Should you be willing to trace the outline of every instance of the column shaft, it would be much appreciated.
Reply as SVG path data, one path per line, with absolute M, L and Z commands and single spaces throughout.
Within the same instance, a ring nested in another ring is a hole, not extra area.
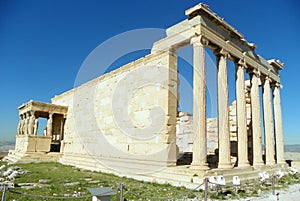
M 236 107 L 237 113 L 237 120 L 238 152 L 238 167 L 244 167 L 249 166 L 248 155 L 248 140 L 246 113 L 245 92 L 244 68 L 244 63 L 240 63 L 236 65 L 236 97 L 237 109 Z
M 273 93 L 274 115 L 275 125 L 276 149 L 276 153 L 277 163 L 279 164 L 283 164 L 285 163 L 284 154 L 283 131 L 282 133 L 282 114 L 281 110 L 280 91 L 280 84 L 276 84 L 278 85 L 274 86 Z
M 251 98 L 251 107 L 252 119 L 253 149 L 253 166 L 260 166 L 264 164 L 262 158 L 262 132 L 261 127 L 260 108 L 259 81 L 258 74 L 252 72 L 251 77 L 251 92 L 250 90 Z
M 229 123 L 228 90 L 228 85 L 227 62 L 227 53 L 222 53 L 222 50 L 218 56 L 217 54 L 217 64 L 218 68 L 217 77 L 218 99 L 218 124 L 219 146 L 219 161 L 218 168 L 230 168 L 232 167 L 231 163 L 230 150 L 230 136 Z
M 38 127 L 38 118 L 35 118 L 34 127 L 34 135 L 36 136 L 37 135 Z
M 264 121 L 265 141 L 265 151 L 266 161 L 266 165 L 273 165 L 275 164 L 274 155 L 275 155 L 274 150 L 274 140 L 273 127 L 272 110 L 270 94 L 270 80 L 267 76 L 264 80 L 263 91 L 263 107 Z
M 194 67 L 193 78 L 193 127 L 194 131 L 193 152 L 193 157 L 192 166 L 196 166 L 197 168 L 204 169 L 208 169 L 207 162 L 207 148 L 206 125 L 206 77 L 205 54 L 205 47 L 202 43 L 203 38 L 199 37 L 193 40 L 194 58 L 193 63 Z
M 51 113 L 49 113 L 49 118 L 47 122 L 47 136 L 52 136 L 52 132 L 53 120 L 53 114 Z

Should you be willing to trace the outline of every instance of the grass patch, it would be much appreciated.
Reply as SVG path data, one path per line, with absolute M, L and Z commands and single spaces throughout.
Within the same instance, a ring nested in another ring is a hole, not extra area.
M 71 196 L 75 194 L 83 196 L 89 196 L 90 194 L 86 188 L 110 187 L 118 194 L 112 197 L 112 200 L 119 200 L 119 195 L 118 188 L 121 183 L 125 186 L 124 197 L 129 200 L 151 200 L 149 199 L 141 199 L 137 196 L 127 193 L 126 190 L 131 191 L 137 194 L 152 197 L 171 197 L 182 199 L 187 197 L 192 198 L 196 197 L 196 194 L 202 193 L 198 191 L 190 193 L 190 190 L 183 187 L 176 187 L 166 184 L 161 184 L 139 181 L 124 177 L 120 177 L 110 174 L 96 172 L 80 169 L 70 166 L 63 165 L 58 163 L 31 163 L 27 164 L 9 165 L 12 166 L 17 166 L 30 172 L 21 176 L 15 180 L 16 186 L 26 183 L 35 183 L 41 186 L 28 189 L 20 188 L 22 187 L 17 187 L 11 190 L 23 193 L 47 196 L 57 196 L 55 197 Z M 9 192 L 7 196 L 7 200 L 17 199 L 19 201 L 27 201 L 54 200 L 52 199 L 44 199 L 17 195 Z M 69 200 L 91 200 L 91 198 L 86 198 L 84 199 L 66 199 Z M 185 194 L 187 196 L 181 196 Z
M 89 196 L 90 194 L 86 188 L 111 187 L 117 194 L 112 196 L 112 200 L 119 200 L 119 185 L 123 184 L 125 188 L 124 193 L 124 197 L 128 200 L 154 200 L 150 198 L 171 198 L 169 200 L 183 200 L 195 198 L 199 199 L 203 198 L 204 193 L 203 190 L 198 190 L 192 191 L 183 187 L 176 187 L 166 184 L 162 184 L 140 181 L 124 177 L 120 177 L 110 174 L 103 173 L 85 170 L 70 166 L 68 166 L 52 162 L 54 163 L 34 163 L 11 165 L 9 166 L 17 166 L 29 172 L 15 179 L 16 188 L 11 189 L 14 191 L 29 194 L 47 196 L 64 197 L 69 196 L 71 197 L 75 195 L 80 196 Z M 229 185 L 218 188 L 210 187 L 208 194 L 210 199 L 226 200 L 231 199 L 235 199 L 251 197 L 256 197 L 272 191 L 271 180 L 269 180 L 263 183 L 257 180 L 244 182 L 238 187 Z M 294 175 L 287 175 L 280 179 L 275 179 L 275 184 L 276 190 L 288 188 L 289 185 L 300 183 L 300 176 L 298 173 Z M 8 192 L 7 196 L 7 200 L 29 201 L 52 200 L 52 199 L 29 197 Z M 33 188 L 26 188 L 26 183 L 33 183 L 37 186 Z M 66 199 L 69 200 L 91 200 L 91 198 L 75 199 Z M 0 165 L 4 164 L 2 161 Z

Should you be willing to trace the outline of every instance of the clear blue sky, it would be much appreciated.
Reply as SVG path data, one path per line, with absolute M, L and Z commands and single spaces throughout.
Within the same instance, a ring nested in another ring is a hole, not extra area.
M 0 60 L 1 74 L 0 78 L 1 94 L 0 115 L 0 140 L 14 139 L 17 131 L 18 117 L 17 106 L 32 99 L 47 102 L 55 95 L 73 88 L 76 76 L 82 63 L 91 51 L 104 41 L 116 35 L 130 30 L 144 28 L 166 28 L 186 18 L 183 11 L 199 3 L 199 1 L 174 0 L 130 1 L 121 0 L 117 1 L 96 1 L 46 0 L 42 1 L 20 0 L 0 0 Z M 281 93 L 282 101 L 284 134 L 286 144 L 300 143 L 299 118 L 300 114 L 299 63 L 300 3 L 296 0 L 265 0 L 239 1 L 233 0 L 223 1 L 217 0 L 203 1 L 215 12 L 243 34 L 248 41 L 257 44 L 256 52 L 267 59 L 276 58 L 285 63 L 285 68 L 281 73 L 281 77 L 284 87 Z

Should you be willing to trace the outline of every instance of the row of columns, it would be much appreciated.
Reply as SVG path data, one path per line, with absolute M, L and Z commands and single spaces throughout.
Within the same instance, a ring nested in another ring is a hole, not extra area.
M 268 76 L 264 75 L 260 76 L 258 71 L 254 68 L 248 67 L 243 59 L 235 61 L 236 69 L 236 82 L 237 124 L 238 146 L 238 167 L 245 167 L 249 166 L 248 151 L 247 115 L 246 112 L 244 68 L 251 75 L 251 87 L 250 91 L 251 99 L 252 126 L 253 144 L 253 166 L 263 165 L 262 155 L 262 137 L 260 113 L 259 79 L 262 78 L 263 88 L 263 109 L 265 141 L 265 147 L 266 165 L 275 165 L 275 155 L 274 142 L 276 145 L 276 151 L 277 163 L 282 164 L 284 161 L 282 123 L 280 99 L 280 83 L 273 83 L 273 97 L 275 132 L 276 138 L 274 139 L 271 96 L 270 92 L 271 88 L 270 84 L 272 81 Z M 193 108 L 194 130 L 193 153 L 192 167 L 200 169 L 208 169 L 207 160 L 206 111 L 206 77 L 205 54 L 205 48 L 209 42 L 205 37 L 199 36 L 191 40 L 193 47 L 194 64 L 193 91 L 194 106 Z M 218 112 L 219 153 L 219 159 L 218 168 L 231 168 L 230 136 L 229 111 L 227 59 L 231 55 L 222 49 L 215 52 L 217 60 L 217 78 Z
M 18 135 L 37 135 L 38 123 L 38 119 L 35 114 L 37 112 L 35 111 L 29 111 L 19 115 L 20 118 L 18 126 Z M 46 136 L 51 136 L 52 134 L 53 117 L 53 113 L 49 113 L 49 115 L 47 123 Z

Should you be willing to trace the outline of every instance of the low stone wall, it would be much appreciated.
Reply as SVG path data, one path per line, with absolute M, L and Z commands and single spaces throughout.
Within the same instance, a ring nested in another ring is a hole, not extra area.
M 16 146 L 15 151 L 18 152 L 22 153 L 35 152 L 44 152 L 46 153 L 50 151 L 51 141 L 51 137 L 45 136 L 32 136 L 22 135 L 18 135 L 16 138 Z

